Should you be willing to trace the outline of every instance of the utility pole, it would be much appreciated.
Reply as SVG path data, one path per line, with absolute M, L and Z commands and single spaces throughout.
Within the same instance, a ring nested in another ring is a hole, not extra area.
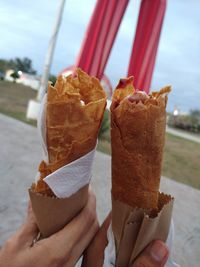
M 54 51 L 60 26 L 62 19 L 63 12 L 65 3 L 65 0 L 60 0 L 59 7 L 58 5 L 58 10 L 55 23 L 53 29 L 51 37 L 49 43 L 47 51 L 45 58 L 43 73 L 41 80 L 41 83 L 38 92 L 36 100 L 30 100 L 28 104 L 27 114 L 27 118 L 32 119 L 37 119 L 40 107 L 40 104 L 42 99 L 45 94 L 49 77 L 49 74 L 52 62 L 53 56 Z
M 64 10 L 65 0 L 61 0 L 58 8 L 58 12 L 56 17 L 55 26 L 54 24 L 52 35 L 50 39 L 48 48 L 45 59 L 44 68 L 40 86 L 37 97 L 37 99 L 40 103 L 46 91 L 47 84 L 48 82 L 50 69 L 52 62 L 53 55 L 55 47 L 58 34 L 62 18 L 63 10 Z

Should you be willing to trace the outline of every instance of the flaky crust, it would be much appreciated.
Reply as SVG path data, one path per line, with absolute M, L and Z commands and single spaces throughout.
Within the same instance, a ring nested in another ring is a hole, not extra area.
M 77 68 L 75 75 L 70 75 L 66 77 L 59 76 L 54 87 L 50 84 L 48 85 L 46 114 L 46 135 L 49 160 L 48 165 L 46 162 L 42 161 L 39 167 L 40 175 L 40 179 L 35 187 L 35 191 L 49 195 L 53 195 L 51 191 L 42 179 L 50 173 L 90 152 L 96 145 L 98 134 L 106 104 L 106 95 L 98 79 L 91 77 L 81 70 Z
M 112 156 L 112 194 L 115 199 L 123 202 L 131 206 L 147 209 L 153 209 L 157 207 L 162 162 L 164 142 L 165 140 L 166 114 L 167 93 L 171 90 L 169 85 L 158 92 L 154 92 L 148 95 L 146 100 L 142 101 L 136 101 L 130 102 L 129 97 L 136 91 L 132 83 L 133 79 L 128 78 L 127 86 L 120 87 L 120 82 L 114 93 L 111 108 L 111 134 Z

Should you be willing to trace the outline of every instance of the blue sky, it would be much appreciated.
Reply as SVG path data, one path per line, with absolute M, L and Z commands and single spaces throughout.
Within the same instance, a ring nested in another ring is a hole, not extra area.
M 199 32 L 200 24 L 200 0 L 168 0 L 168 5 L 163 27 L 153 79 L 151 87 L 155 90 L 167 84 L 173 85 L 173 91 L 169 98 L 169 110 L 173 110 L 173 108 L 176 104 L 182 111 L 187 111 L 192 108 L 200 108 L 200 36 Z M 32 1 L 22 0 L 1 0 L 0 9 L 0 57 L 5 59 L 29 56 L 33 61 L 33 66 L 40 74 L 42 72 L 45 54 L 57 11 L 58 4 L 58 0 L 36 0 Z M 74 63 L 80 48 L 85 31 L 96 2 L 95 0 L 66 0 L 62 23 L 59 34 L 55 51 L 51 72 L 56 74 L 64 68 Z M 140 0 L 131 0 L 126 12 L 106 68 L 106 73 L 110 78 L 113 86 L 117 84 L 118 79 L 126 75 L 138 13 Z

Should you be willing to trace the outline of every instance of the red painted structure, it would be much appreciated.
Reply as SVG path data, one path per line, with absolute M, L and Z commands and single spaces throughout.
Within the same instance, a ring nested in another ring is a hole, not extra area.
M 97 0 L 97 3 L 90 21 L 81 50 L 75 65 L 81 68 L 89 74 L 102 79 L 105 67 L 117 33 L 124 14 L 129 1 L 130 0 Z M 145 90 L 147 93 L 150 87 L 157 51 L 164 16 L 166 8 L 166 0 L 142 0 L 141 3 L 135 38 L 134 41 L 128 69 L 128 75 L 133 75 L 135 80 L 134 84 L 136 88 Z
M 156 57 L 162 25 L 166 8 L 166 0 L 143 0 L 141 4 L 140 10 L 136 32 L 135 39 L 133 45 L 128 71 L 128 75 L 134 75 L 134 83 L 136 87 L 144 90 L 148 92 L 150 87 Z
M 97 77 L 101 79 L 113 44 L 129 0 L 98 0 L 89 24 L 86 34 L 76 65 L 81 68 L 89 74 Z

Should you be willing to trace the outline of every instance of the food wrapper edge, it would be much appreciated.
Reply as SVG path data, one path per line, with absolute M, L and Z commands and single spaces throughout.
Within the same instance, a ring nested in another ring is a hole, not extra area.
M 152 215 L 154 216 L 149 216 L 149 212 L 138 208 L 133 208 L 119 201 L 112 198 L 112 227 L 115 241 L 116 253 L 116 267 L 132 266 L 133 263 L 136 258 L 149 243 L 154 240 L 158 239 L 164 242 L 167 240 L 168 235 L 171 221 L 174 198 L 170 195 L 166 195 L 163 193 L 159 193 L 159 210 Z

